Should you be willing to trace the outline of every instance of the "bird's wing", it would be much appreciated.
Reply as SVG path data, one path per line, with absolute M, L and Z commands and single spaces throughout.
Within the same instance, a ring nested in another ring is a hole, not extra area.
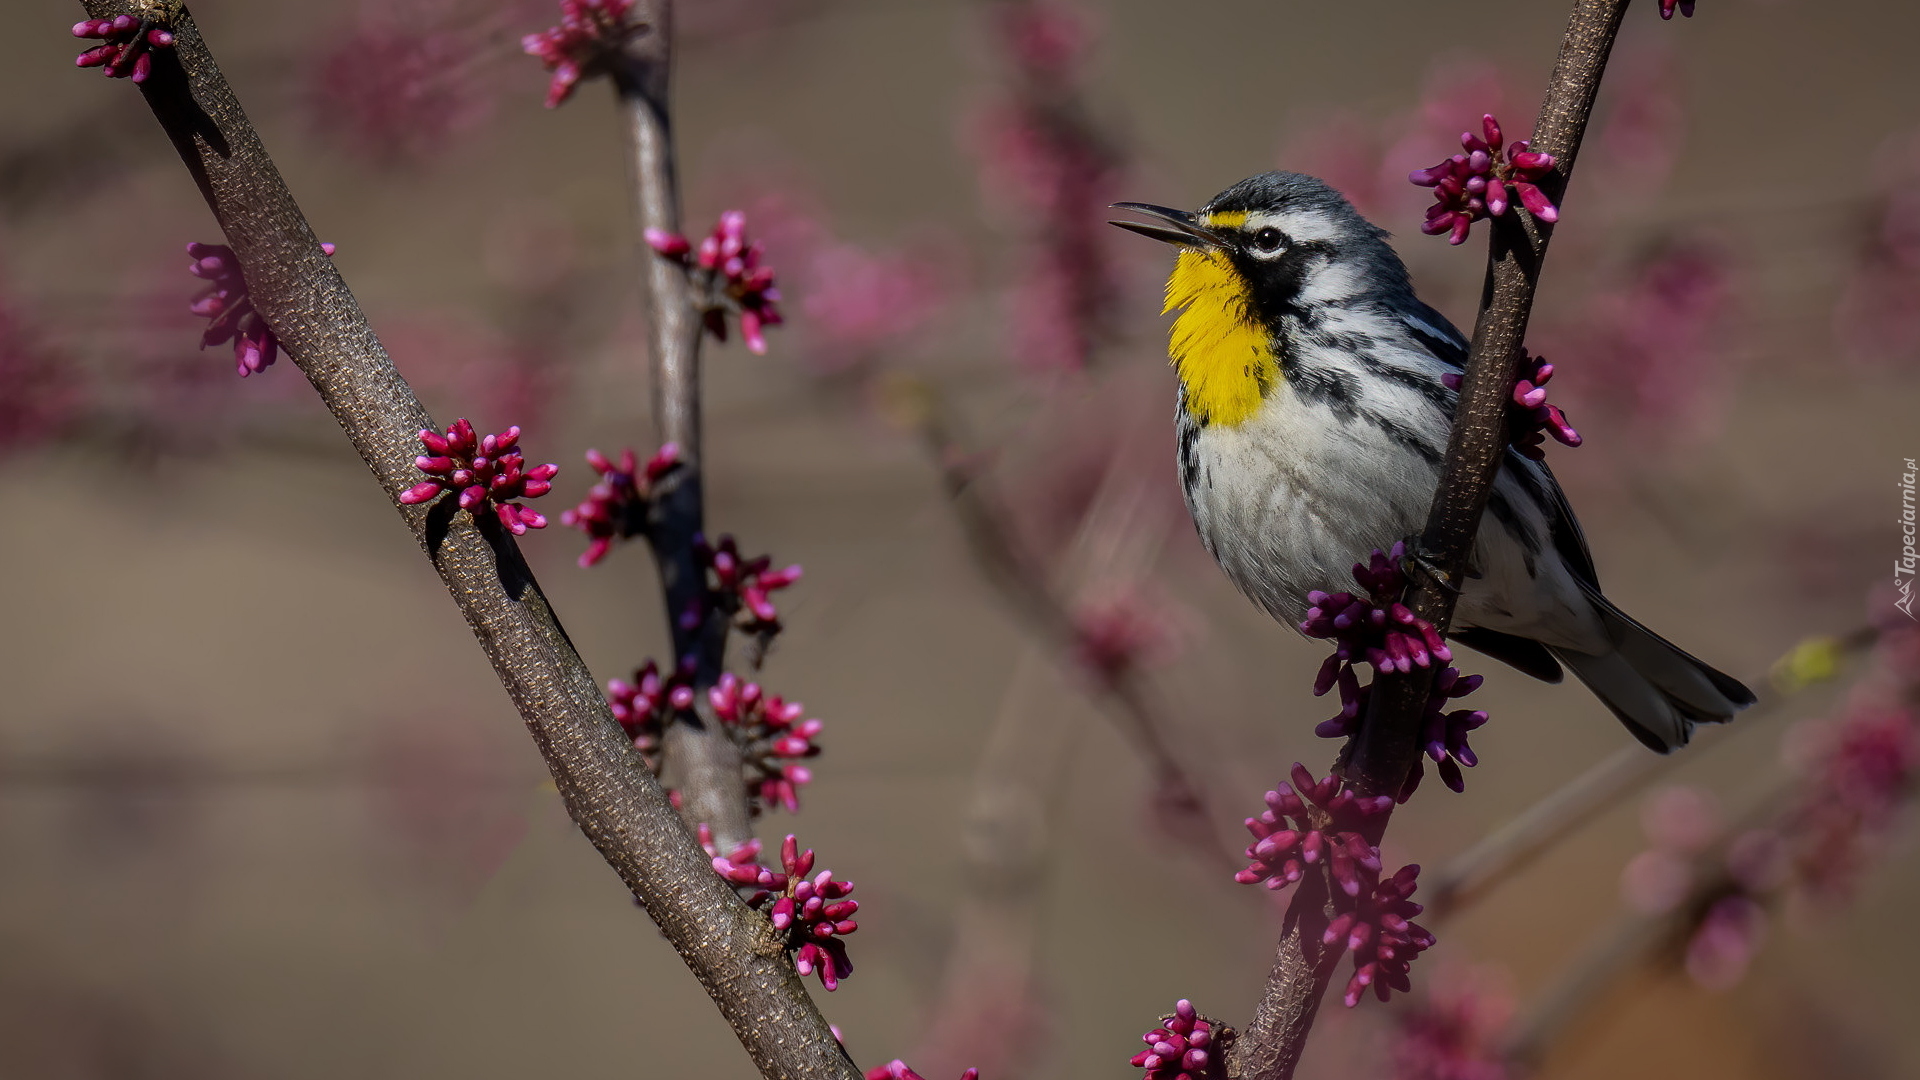
M 1564 563 L 1577 580 L 1597 593 L 1600 589 L 1595 566 L 1584 534 L 1564 492 L 1545 463 L 1531 460 L 1509 448 L 1505 466 L 1537 488 L 1540 497 L 1538 501 L 1546 517 L 1551 542 Z
M 1469 342 L 1443 315 L 1416 299 L 1408 298 L 1409 308 L 1401 314 L 1400 320 L 1410 335 L 1430 354 L 1453 370 L 1463 370 L 1468 354 Z

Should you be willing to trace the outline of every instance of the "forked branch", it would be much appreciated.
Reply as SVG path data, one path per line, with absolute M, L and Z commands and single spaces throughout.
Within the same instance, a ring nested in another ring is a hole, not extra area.
M 856 1080 L 859 1076 L 809 998 L 770 927 L 719 878 L 609 712 L 599 688 L 562 629 L 509 534 L 491 519 L 478 520 L 445 499 L 396 507 L 454 597 L 536 742 L 576 823 L 640 901 L 720 1008 L 764 1076 Z M 139 87 L 206 199 L 242 268 L 255 306 L 337 419 L 391 501 L 422 478 L 414 464 L 420 431 L 435 425 L 395 368 L 332 262 L 327 258 L 189 16 L 176 8 L 166 17 L 176 45 Z M 84 6 L 95 20 L 144 12 L 127 0 L 90 0 Z

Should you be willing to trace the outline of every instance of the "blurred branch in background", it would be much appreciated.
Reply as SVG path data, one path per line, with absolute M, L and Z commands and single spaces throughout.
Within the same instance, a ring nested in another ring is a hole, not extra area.
M 1009 605 L 1053 648 L 1060 663 L 1095 690 L 1095 700 L 1146 761 L 1154 785 L 1151 798 L 1157 821 L 1196 853 L 1233 865 L 1233 850 L 1242 845 L 1216 831 L 1206 800 L 1207 783 L 1174 753 L 1181 729 L 1158 699 L 1140 666 L 1147 627 L 1133 623 L 1122 608 L 1099 613 L 1066 598 L 1074 591 L 1051 583 L 1046 573 L 1020 549 L 1006 509 L 986 490 L 976 471 L 981 459 L 960 444 L 938 396 L 926 387 L 907 389 L 917 400 L 907 407 L 935 465 L 976 564 Z M 1072 552 L 1082 552 L 1090 543 L 1086 531 L 1103 512 L 1101 499 L 1087 513 Z M 1109 472 L 1103 492 L 1118 484 L 1138 484 Z M 1072 554 L 1063 563 L 1070 573 L 1085 573 Z M 1135 527 L 1129 532 L 1155 537 L 1157 530 Z
M 1622 747 L 1456 856 L 1436 874 L 1426 900 L 1426 917 L 1437 922 L 1478 900 L 1586 824 L 1685 761 L 1691 762 L 1757 728 L 1760 722 L 1808 686 L 1834 678 L 1842 661 L 1875 645 L 1879 629 L 1868 625 L 1840 637 L 1810 639 L 1773 665 L 1774 691 L 1741 715 L 1741 723 L 1731 729 L 1708 731 L 1687 756 L 1649 754 L 1637 745 Z
M 956 915 L 955 942 L 917 1059 L 932 1065 L 937 1074 L 977 1065 L 986 1076 L 1007 1080 L 1034 1075 L 1050 1024 L 1038 971 L 1045 895 L 1059 857 L 1059 814 L 1069 786 L 1060 782 L 1082 745 L 1081 723 L 1071 710 L 1034 707 L 1041 655 L 1032 649 L 1018 659 L 999 714 L 975 768 L 961 842 L 967 886 Z M 1108 471 L 1065 554 L 1071 580 L 1060 583 L 1063 593 L 1084 598 L 1090 591 L 1123 589 L 1151 574 L 1165 531 L 1155 528 L 1138 478 L 1118 468 Z M 1066 630 L 1052 592 L 1006 545 L 1009 541 L 978 492 L 954 492 L 955 506 L 967 528 L 975 556 L 994 576 L 1010 603 L 1026 598 L 1034 624 Z M 1172 778 L 1161 774 L 1159 802 L 1167 801 L 1167 789 L 1198 799 L 1177 763 L 1154 758 L 1168 750 L 1156 737 L 1156 716 L 1142 712 L 1139 748 L 1151 767 L 1173 770 Z M 1077 683 L 1096 665 L 1067 666 L 1059 662 L 1071 641 L 1048 640 L 1056 674 Z M 1183 816 L 1172 824 L 1205 830 L 1205 816 Z M 1192 838 L 1206 853 L 1220 851 L 1216 836 Z M 1116 701 L 1127 691 L 1108 689 Z
M 1591 1014 L 1622 976 L 1647 963 L 1682 971 L 1707 990 L 1726 990 L 1744 977 L 1768 930 L 1769 912 L 1791 901 L 1819 920 L 1853 897 L 1864 869 L 1883 855 L 1889 833 L 1920 788 L 1920 627 L 1889 609 L 1871 637 L 1869 667 L 1832 720 L 1801 722 L 1782 739 L 1789 776 L 1769 778 L 1741 798 L 1742 809 L 1728 820 L 1713 795 L 1691 788 L 1666 788 L 1649 799 L 1641 815 L 1649 846 L 1625 866 L 1621 880 L 1622 897 L 1632 911 L 1608 930 L 1535 1003 L 1504 1038 L 1504 1055 L 1519 1070 L 1535 1070 L 1559 1041 Z

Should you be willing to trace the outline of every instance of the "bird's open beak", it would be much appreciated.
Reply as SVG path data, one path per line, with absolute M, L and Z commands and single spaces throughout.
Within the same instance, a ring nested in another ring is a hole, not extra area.
M 1113 220 L 1108 223 L 1163 242 L 1186 247 L 1216 247 L 1222 242 L 1219 236 L 1198 224 L 1194 214 L 1187 212 L 1145 203 L 1122 202 L 1111 204 L 1111 208 L 1124 210 L 1156 219 L 1152 222 Z

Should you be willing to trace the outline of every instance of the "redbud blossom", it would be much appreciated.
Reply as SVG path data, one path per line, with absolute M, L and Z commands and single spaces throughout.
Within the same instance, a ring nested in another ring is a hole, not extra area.
M 866 1080 L 925 1080 L 899 1059 L 894 1059 L 885 1065 L 876 1067 L 866 1073 Z M 961 1080 L 978 1080 L 979 1072 L 978 1068 L 969 1068 L 963 1072 Z
M 1691 18 L 1694 14 L 1696 0 L 1660 0 L 1660 13 L 1663 20 L 1670 20 L 1677 8 L 1684 17 Z
M 77 67 L 101 67 L 108 78 L 130 77 L 135 84 L 143 83 L 151 73 L 153 49 L 170 49 L 174 44 L 174 35 L 154 18 L 123 14 L 111 19 L 85 19 L 71 27 L 75 38 L 103 40 L 102 44 L 87 49 L 75 59 Z
M 1489 714 L 1478 710 L 1447 710 L 1449 702 L 1473 692 L 1485 681 L 1481 675 L 1464 676 L 1450 665 L 1436 674 L 1423 714 L 1421 739 L 1423 748 L 1436 763 L 1444 784 L 1456 792 L 1464 791 L 1464 778 L 1460 768 L 1477 765 L 1477 757 L 1468 744 L 1468 734 L 1485 724 Z M 1372 685 L 1361 686 L 1350 666 L 1339 670 L 1336 682 L 1343 707 L 1338 714 L 1316 726 L 1315 734 L 1324 738 L 1345 738 L 1357 733 L 1367 710 Z M 1424 764 L 1417 760 L 1397 800 L 1404 803 L 1415 792 L 1424 775 Z
M 1349 1008 L 1355 1007 L 1370 985 L 1381 1002 L 1389 1000 L 1391 991 L 1410 992 L 1409 965 L 1422 952 L 1436 944 L 1432 934 L 1410 920 L 1424 909 L 1410 900 L 1419 870 L 1417 865 L 1403 866 L 1392 878 L 1377 883 L 1352 909 L 1336 915 L 1321 938 L 1324 945 L 1342 944 L 1353 954 L 1355 969 L 1342 1001 Z
M 1301 880 L 1310 867 L 1324 864 L 1340 892 L 1352 899 L 1371 886 L 1366 875 L 1377 875 L 1381 869 L 1379 852 L 1355 827 L 1357 820 L 1390 811 L 1394 801 L 1387 797 L 1359 798 L 1334 775 L 1315 781 L 1303 764 L 1295 763 L 1291 774 L 1292 784 L 1283 783 L 1265 795 L 1267 809 L 1259 817 L 1245 819 L 1245 825 L 1256 841 L 1245 850 L 1251 865 L 1235 874 L 1235 881 L 1244 884 L 1265 883 L 1266 888 L 1277 891 Z
M 546 517 L 512 500 L 537 498 L 547 493 L 559 466 L 549 463 L 525 469 L 523 456 L 516 448 L 522 430 L 514 425 L 501 434 L 479 437 L 467 419 L 460 418 L 443 435 L 423 429 L 418 436 L 429 453 L 415 458 L 415 466 L 431 478 L 409 489 L 398 497 L 402 504 L 424 503 L 450 490 L 458 492 L 458 505 L 478 517 L 489 504 L 500 523 L 516 536 L 547 525 Z
M 635 672 L 631 683 L 617 678 L 609 681 L 606 695 L 611 711 L 642 756 L 650 770 L 659 775 L 664 729 L 674 712 L 691 708 L 694 701 L 690 663 L 676 672 L 663 676 L 653 661 L 649 660 Z
M 1502 132 L 1493 115 L 1483 115 L 1483 137 L 1463 131 L 1461 140 L 1465 153 L 1456 154 L 1435 166 L 1409 173 L 1410 183 L 1435 189 L 1436 203 L 1429 209 L 1421 231 L 1430 235 L 1449 233 L 1449 243 L 1458 245 L 1466 240 L 1472 223 L 1485 217 L 1503 215 L 1510 205 L 1509 187 L 1529 212 L 1544 223 L 1558 221 L 1558 210 L 1536 184 L 1553 170 L 1554 156 L 1529 150 L 1530 140 L 1518 140 L 1501 150 Z
M 815 858 L 813 850 L 799 851 L 795 836 L 788 835 L 781 847 L 781 870 L 717 855 L 712 861 L 716 873 L 736 887 L 756 889 L 747 899 L 750 906 L 765 910 L 775 930 L 785 935 L 787 948 L 795 950 L 795 968 L 802 977 L 817 972 L 825 989 L 832 992 L 853 971 L 842 938 L 858 929 L 852 917 L 858 910 L 858 902 L 846 899 L 853 887 L 852 881 L 834 881 L 829 870 L 813 871 Z
M 587 569 L 605 557 L 615 541 L 641 534 L 646 529 L 647 510 L 662 480 L 681 465 L 677 444 L 666 443 L 642 465 L 632 449 L 624 449 L 617 464 L 596 449 L 587 450 L 585 459 L 602 477 L 581 504 L 560 514 L 562 523 L 582 531 L 591 539 L 588 547 L 578 559 L 578 565 Z
M 779 614 L 768 594 L 788 587 L 800 579 L 803 570 L 798 564 L 776 570 L 771 568 L 771 556 L 762 556 L 749 560 L 741 558 L 733 536 L 723 534 L 717 545 L 709 545 L 703 537 L 696 540 L 696 555 L 709 572 L 709 591 L 719 608 L 733 616 L 737 626 L 749 634 L 768 637 L 780 630 Z
M 1143 1080 L 1214 1080 L 1225 1076 L 1225 1046 L 1232 1038 L 1233 1032 L 1217 1021 L 1201 1016 L 1189 1000 L 1181 999 L 1176 1004 L 1175 1012 L 1162 1017 L 1162 1024 L 1141 1036 L 1147 1048 L 1133 1055 L 1129 1064 L 1145 1070 Z
M 1300 628 L 1310 637 L 1334 639 L 1337 647 L 1320 668 L 1312 691 L 1318 697 L 1338 687 L 1342 711 L 1314 728 L 1320 737 L 1343 738 L 1356 734 L 1366 713 L 1371 684 L 1361 685 L 1354 665 L 1364 660 L 1377 672 L 1410 670 L 1448 664 L 1453 657 L 1441 634 L 1400 602 L 1409 583 L 1401 564 L 1405 556 L 1405 544 L 1396 544 L 1391 552 L 1374 551 L 1368 564 L 1354 564 L 1352 577 L 1372 599 L 1353 593 L 1309 592 L 1309 615 Z M 1447 710 L 1448 703 L 1479 688 L 1482 676 L 1464 676 L 1449 665 L 1436 673 L 1422 719 L 1422 743 L 1449 788 L 1462 792 L 1465 783 L 1460 768 L 1478 763 L 1467 741 L 1468 733 L 1486 723 L 1487 713 L 1473 710 Z M 1425 771 L 1417 761 L 1397 799 L 1403 802 L 1412 795 Z
M 202 337 L 201 348 L 233 340 L 236 369 L 242 378 L 263 370 L 274 363 L 278 349 L 277 338 L 253 305 L 237 260 L 228 245 L 189 243 L 186 249 L 193 261 L 189 266 L 189 273 L 209 282 L 209 287 L 190 304 L 191 313 L 211 319 Z M 331 257 L 335 248 L 330 244 L 321 244 L 322 250 Z
M 1554 374 L 1554 367 L 1543 358 L 1528 356 L 1524 362 L 1522 377 L 1516 382 L 1508 412 L 1508 427 L 1511 445 L 1524 456 L 1535 461 L 1545 460 L 1543 445 L 1547 434 L 1568 447 L 1579 447 L 1584 439 L 1571 427 L 1560 407 L 1547 403 L 1545 385 Z M 1441 377 L 1444 385 L 1458 392 L 1463 380 L 1462 373 L 1448 373 Z
M 696 247 L 684 236 L 655 229 L 646 230 L 645 239 L 658 254 L 686 265 L 701 301 L 703 324 L 719 342 L 727 339 L 727 313 L 737 313 L 742 337 L 751 351 L 761 355 L 768 351 L 763 328 L 784 322 L 777 305 L 781 297 L 772 268 L 762 265 L 764 245 L 747 239 L 744 212 L 732 210 L 723 213 L 712 232 Z
M 545 107 L 555 108 L 567 100 L 581 79 L 604 73 L 610 60 L 636 27 L 628 22 L 632 0 L 560 0 L 562 19 L 558 26 L 522 37 L 523 52 L 539 58 L 551 75 Z
M 1405 556 L 1404 544 L 1396 544 L 1391 552 L 1374 551 L 1369 564 L 1355 564 L 1352 573 L 1357 583 L 1373 597 L 1371 601 L 1356 593 L 1310 591 L 1308 617 L 1299 627 L 1309 637 L 1334 639 L 1337 651 L 1324 665 L 1316 683 L 1316 694 L 1332 685 L 1341 668 L 1363 660 L 1378 670 L 1404 672 L 1451 661 L 1452 654 L 1439 633 L 1400 602 L 1408 581 L 1398 566 Z
M 791 813 L 798 811 L 797 788 L 812 781 L 811 770 L 799 763 L 821 753 L 813 741 L 825 726 L 819 719 L 804 719 L 804 706 L 766 693 L 755 683 L 744 683 L 729 672 L 708 693 L 715 715 L 730 728 L 733 737 L 740 746 L 754 812 L 777 805 Z

